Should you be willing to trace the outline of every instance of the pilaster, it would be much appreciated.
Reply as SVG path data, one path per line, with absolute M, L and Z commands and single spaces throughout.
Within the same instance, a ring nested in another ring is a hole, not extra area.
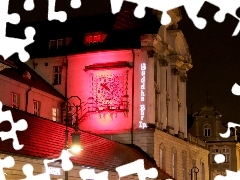
M 155 94 L 153 92 L 154 88 L 155 90 L 154 81 L 154 51 L 149 49 L 147 52 L 147 59 L 146 64 L 147 68 L 146 75 L 146 94 L 147 92 L 146 104 L 147 110 L 146 108 L 147 116 L 147 122 L 151 124 L 155 124 Z

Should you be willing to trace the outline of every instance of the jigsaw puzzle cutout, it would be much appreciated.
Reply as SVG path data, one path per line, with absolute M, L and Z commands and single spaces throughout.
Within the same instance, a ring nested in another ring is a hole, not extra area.
M 92 179 L 107 180 L 108 180 L 108 171 L 104 171 L 100 173 L 95 173 L 95 170 L 93 169 L 83 169 L 79 171 L 79 175 L 82 180 Z
M 20 17 L 19 15 L 15 13 L 11 14 L 8 14 L 9 0 L 1 0 L 0 3 L 0 18 L 1 16 L 0 23 L 0 49 L 0 54 L 4 57 L 2 58 L 6 59 L 15 53 L 18 53 L 20 61 L 26 62 L 29 58 L 29 54 L 25 51 L 25 47 L 30 44 L 34 42 L 33 38 L 35 34 L 35 32 L 34 28 L 30 27 L 25 28 L 25 33 L 26 39 L 21 39 L 6 37 L 6 28 L 7 22 L 11 23 L 12 24 L 18 24 L 20 21 Z
M 33 43 L 34 41 L 34 37 L 36 32 L 34 28 L 32 27 L 26 27 L 25 30 L 25 35 L 26 39 L 21 39 L 9 37 L 6 37 L 6 26 L 8 22 L 15 25 L 19 23 L 20 22 L 20 18 L 19 14 L 15 13 L 11 14 L 8 14 L 9 2 L 9 0 L 1 0 L 0 3 L 0 18 L 1 16 L 0 23 L 0 54 L 3 56 L 4 60 L 5 60 L 11 56 L 15 53 L 18 53 L 19 58 L 22 62 L 26 62 L 30 57 L 29 53 L 26 52 L 25 47 Z M 56 12 L 55 9 L 56 0 L 48 0 L 48 21 L 57 20 L 61 22 L 65 22 L 67 18 L 67 16 L 66 12 L 62 11 Z M 26 11 L 31 11 L 35 8 L 34 1 L 35 0 L 25 0 L 23 7 Z M 81 0 L 71 0 L 70 4 L 72 8 L 76 9 L 80 7 L 81 5 Z
M 240 177 L 240 171 L 234 172 L 235 171 L 226 170 L 226 176 L 221 175 L 217 175 L 214 179 L 215 180 L 222 180 L 239 179 Z M 230 137 L 231 132 L 230 129 L 231 128 L 240 127 L 240 124 L 235 123 L 231 122 L 228 122 L 227 127 L 228 125 L 227 131 L 224 133 L 219 133 L 219 134 L 222 138 L 226 138 Z M 222 154 L 216 154 L 214 158 L 214 160 L 217 164 L 224 163 L 225 161 L 225 156 Z M 239 87 L 238 86 L 237 84 L 235 87 L 234 85 L 234 89 Z M 235 90 L 234 91 L 235 93 Z
M 26 177 L 26 178 L 22 180 L 43 180 L 41 179 L 49 180 L 51 179 L 50 175 L 48 171 L 48 164 L 57 161 L 61 160 L 61 166 L 64 171 L 69 171 L 73 168 L 73 164 L 70 158 L 74 155 L 69 152 L 70 149 L 67 150 L 63 149 L 60 156 L 58 158 L 49 160 L 45 159 L 43 162 L 45 168 L 45 172 L 40 174 L 35 175 L 33 174 L 34 170 L 33 166 L 30 164 L 25 164 L 22 169 Z M 12 114 L 10 110 L 2 112 L 2 103 L 0 100 L 0 125 L 4 121 L 9 121 L 12 127 L 10 131 L 6 132 L 0 132 L 0 138 L 3 140 L 9 139 L 13 139 L 13 147 L 15 150 L 19 150 L 24 146 L 19 144 L 19 141 L 17 136 L 16 131 L 22 131 L 26 130 L 28 126 L 26 120 L 22 119 L 15 123 L 13 120 Z M 155 168 L 151 168 L 147 170 L 144 169 L 144 159 L 140 159 L 133 162 L 116 168 L 120 178 L 126 176 L 131 175 L 137 173 L 140 180 L 144 180 L 147 178 L 156 178 L 158 174 L 157 170 Z M 94 177 L 94 179 L 108 180 L 108 172 L 106 171 L 96 174 L 93 169 L 83 169 L 79 171 L 80 178 L 85 179 L 89 179 L 89 177 Z M 9 168 L 13 167 L 15 163 L 13 157 L 9 156 L 2 160 L 0 159 L 0 180 L 6 180 L 4 173 L 3 168 Z
M 5 175 L 3 169 L 4 168 L 10 168 L 14 166 L 15 164 L 15 162 L 13 158 L 14 157 L 8 156 L 2 160 L 0 157 L 0 179 L 3 180 L 7 180 L 5 179 Z
M 23 131 L 27 129 L 28 125 L 26 121 L 26 120 L 23 119 L 19 120 L 15 123 L 13 120 L 13 118 L 10 110 L 3 112 L 2 109 L 2 105 L 3 107 L 1 100 L 0 103 L 0 124 L 5 121 L 8 121 L 11 125 L 11 130 L 7 132 L 0 132 L 0 137 L 2 141 L 9 139 L 13 139 L 13 147 L 15 150 L 19 150 L 23 148 L 23 145 L 20 145 L 19 142 L 16 132 L 19 131 Z
M 133 174 L 137 173 L 139 180 L 146 180 L 146 178 L 156 178 L 158 175 L 158 170 L 157 172 L 156 168 L 151 168 L 147 170 L 144 167 L 144 160 L 142 159 L 140 159 L 135 161 L 122 166 L 116 168 L 117 173 L 118 171 L 119 177 L 120 178 Z
M 204 3 L 207 2 L 220 8 L 220 9 L 214 16 L 215 21 L 219 22 L 223 22 L 225 19 L 226 14 L 229 14 L 236 18 L 240 23 L 240 19 L 236 14 L 237 9 L 240 7 L 240 1 L 238 0 L 232 0 L 231 3 L 229 1 L 213 0 L 199 0 L 195 1 L 189 0 L 167 0 L 169 1 L 163 0 L 150 0 L 146 1 L 138 0 L 110 0 L 111 4 L 112 13 L 114 14 L 118 13 L 121 9 L 123 2 L 126 1 L 137 4 L 137 6 L 134 12 L 134 14 L 137 18 L 141 18 L 144 17 L 145 13 L 145 9 L 146 7 L 154 9 L 162 12 L 161 23 L 162 25 L 166 25 L 170 23 L 171 22 L 171 18 L 167 12 L 168 11 L 179 7 L 182 6 L 184 7 L 188 16 L 193 22 L 195 26 L 199 29 L 202 29 L 206 27 L 207 21 L 203 18 L 197 16 Z M 233 36 L 239 35 L 238 34 L 240 30 L 240 24 L 239 22 L 232 35 Z
M 72 169 L 73 167 L 73 165 L 70 159 L 71 156 L 74 156 L 67 150 L 62 150 L 61 155 L 58 157 L 60 158 L 48 160 L 46 159 L 43 161 L 45 169 L 45 172 L 40 174 L 35 175 L 33 174 L 34 170 L 33 166 L 30 164 L 25 164 L 22 169 L 24 174 L 25 174 L 26 178 L 21 180 L 51 180 L 50 173 L 49 175 L 48 168 L 48 164 L 52 162 L 55 162 L 61 160 L 61 166 L 64 171 L 68 171 Z

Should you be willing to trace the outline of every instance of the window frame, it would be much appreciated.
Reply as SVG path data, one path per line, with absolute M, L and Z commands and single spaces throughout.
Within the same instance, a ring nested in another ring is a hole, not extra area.
M 177 152 L 174 148 L 171 153 L 171 161 L 172 165 L 171 163 L 172 173 L 172 177 L 176 180 L 177 178 Z
M 58 122 L 59 120 L 59 109 L 57 108 L 52 108 L 52 120 Z M 55 112 L 54 113 L 54 111 L 55 111 Z
M 214 160 L 215 155 L 219 154 L 220 152 L 220 148 L 218 147 L 211 147 L 211 152 L 210 150 L 211 154 L 211 161 L 212 163 L 216 163 Z M 214 152 L 213 151 L 213 150 L 218 150 Z
M 33 100 L 33 114 L 37 116 L 40 116 L 40 110 L 41 102 L 36 100 Z M 35 105 L 36 105 L 36 106 L 35 107 Z M 36 107 L 38 108 L 35 108 Z
M 207 123 L 203 125 L 203 136 L 206 137 L 210 137 L 211 135 L 211 125 Z
M 53 66 L 53 83 L 51 84 L 56 85 L 61 85 L 62 81 L 62 67 L 60 66 Z M 58 69 L 57 70 L 57 71 L 54 70 Z M 57 79 L 56 81 L 54 80 Z
M 11 106 L 12 108 L 19 109 L 20 105 L 20 94 L 14 93 L 16 92 L 11 92 Z
M 164 145 L 162 144 L 161 143 L 159 150 L 159 166 L 161 169 L 165 171 L 166 169 L 166 159 L 165 158 L 166 154 L 166 150 Z M 162 154 L 162 159 L 161 156 L 161 152 Z
M 230 150 L 232 148 L 228 147 L 225 146 L 221 148 L 221 153 L 225 156 L 225 160 L 224 163 L 230 163 L 230 153 L 231 155 Z M 228 152 L 224 152 L 223 150 L 228 150 Z M 227 155 L 229 156 L 226 156 Z M 226 159 L 226 157 L 227 157 L 227 158 Z
M 188 176 L 186 175 L 188 175 L 187 170 L 187 153 L 188 152 L 184 151 L 182 153 L 182 163 L 183 175 L 183 179 L 187 179 Z
M 64 40 L 62 39 L 57 39 L 56 42 L 56 48 L 59 49 L 63 48 L 64 44 Z M 59 43 L 60 42 L 62 43 Z
M 57 41 L 55 40 L 49 40 L 49 50 L 56 49 L 57 47 Z
M 201 172 L 201 179 L 204 180 L 205 180 L 205 166 L 204 162 L 200 162 Z

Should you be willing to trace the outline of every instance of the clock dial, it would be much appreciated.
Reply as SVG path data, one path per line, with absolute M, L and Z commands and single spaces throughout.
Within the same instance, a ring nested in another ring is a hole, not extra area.
M 95 100 L 97 107 L 109 107 L 107 106 L 115 107 L 116 109 L 120 106 L 122 102 L 122 98 L 126 93 L 127 89 L 126 76 L 125 74 L 112 74 L 108 75 L 104 75 L 94 76 L 93 79 L 93 96 Z

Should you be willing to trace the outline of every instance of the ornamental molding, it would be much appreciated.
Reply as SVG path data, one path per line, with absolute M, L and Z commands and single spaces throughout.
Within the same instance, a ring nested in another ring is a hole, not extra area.
M 145 34 L 140 37 L 141 44 L 142 48 L 144 46 L 153 46 L 153 43 L 156 36 L 156 34 Z
M 168 59 L 163 56 L 156 53 L 155 54 L 154 56 L 155 60 L 159 61 L 159 65 L 164 67 L 168 66 L 169 62 Z

